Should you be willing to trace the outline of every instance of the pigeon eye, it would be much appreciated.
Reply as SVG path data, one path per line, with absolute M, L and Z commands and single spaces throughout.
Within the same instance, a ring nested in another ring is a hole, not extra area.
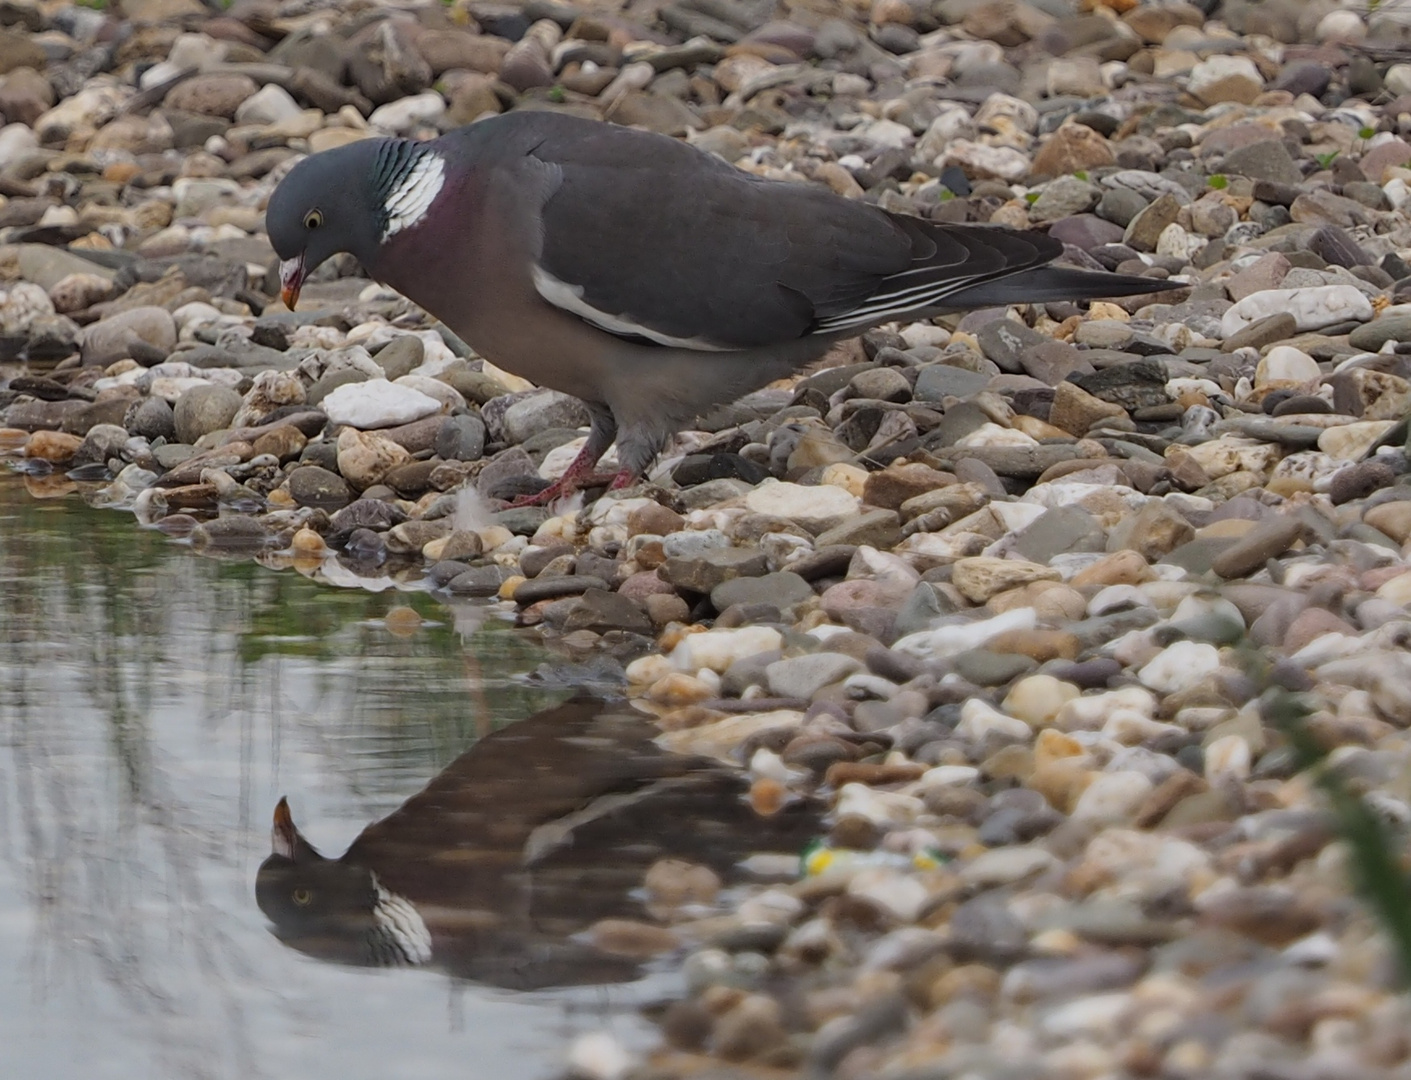
M 308 906 L 314 897 L 310 889 L 304 888 L 298 888 L 293 891 L 292 898 L 296 905 L 301 907 Z
M 324 217 L 320 210 L 315 209 L 309 212 L 304 219 L 304 225 L 307 229 L 311 230 L 319 228 L 323 223 Z

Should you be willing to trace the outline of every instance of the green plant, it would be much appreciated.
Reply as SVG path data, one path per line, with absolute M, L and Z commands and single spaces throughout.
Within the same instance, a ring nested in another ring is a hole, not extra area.
M 1322 169 L 1328 169 L 1340 154 L 1338 150 L 1331 151 L 1314 155 L 1315 159 Z
M 1028 204 L 1032 205 L 1036 203 L 1041 196 L 1039 192 L 1029 192 L 1024 197 Z
M 1073 173 L 1075 178 L 1085 182 L 1089 180 L 1089 174 L 1084 170 L 1078 170 Z
M 1368 126 L 1360 128 L 1357 136 L 1364 141 L 1373 138 L 1377 133 L 1377 129 L 1373 127 Z
M 950 189 L 942 185 L 938 198 L 940 202 L 947 202 L 957 198 L 956 194 Z
M 1246 669 L 1267 687 L 1261 698 L 1263 714 L 1268 723 L 1284 735 L 1300 769 L 1307 772 L 1326 797 L 1337 830 L 1348 849 L 1353 888 L 1380 923 L 1395 951 L 1402 985 L 1411 985 L 1411 877 L 1402 869 L 1398 857 L 1405 844 L 1397 829 L 1356 794 L 1329 760 L 1329 754 L 1306 724 L 1310 708 L 1301 697 L 1271 682 L 1266 664 L 1249 649 Z
M 1208 186 L 1216 190 L 1223 190 L 1229 187 L 1229 183 L 1228 178 L 1223 174 L 1214 174 L 1207 178 Z
M 78 5 L 84 7 L 97 11 L 107 11 L 107 0 L 76 0 Z
M 558 84 L 549 89 L 547 96 L 549 100 L 555 103 L 563 103 L 566 99 L 566 92 L 564 88 Z

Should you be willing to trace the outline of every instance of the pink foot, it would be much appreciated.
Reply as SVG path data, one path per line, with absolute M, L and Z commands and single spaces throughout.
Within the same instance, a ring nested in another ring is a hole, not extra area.
M 507 503 L 507 508 L 517 508 L 529 506 L 545 506 L 560 498 L 569 496 L 586 488 L 608 485 L 612 487 L 622 486 L 617 483 L 624 474 L 596 474 L 588 472 L 576 475 L 569 472 L 539 493 L 520 496 Z

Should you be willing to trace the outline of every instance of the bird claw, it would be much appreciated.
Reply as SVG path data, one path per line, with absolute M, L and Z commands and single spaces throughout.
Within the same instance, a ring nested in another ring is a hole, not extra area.
M 629 486 L 636 481 L 632 474 L 625 469 L 615 474 L 598 474 L 590 473 L 574 476 L 569 472 L 537 494 L 520 496 L 506 504 L 509 509 L 534 506 L 546 506 L 560 498 L 568 497 L 587 488 L 606 486 L 608 490 L 619 490 Z

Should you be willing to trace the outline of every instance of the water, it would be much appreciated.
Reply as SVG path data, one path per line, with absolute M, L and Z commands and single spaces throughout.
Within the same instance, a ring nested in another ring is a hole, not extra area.
M 608 1028 L 630 1046 L 650 1041 L 638 1004 L 677 986 L 671 962 L 627 963 L 584 942 L 584 919 L 640 912 L 615 867 L 641 875 L 633 860 L 671 852 L 670 816 L 723 809 L 714 855 L 740 842 L 731 817 L 741 800 L 723 787 L 671 788 L 712 775 L 666 763 L 631 720 L 582 703 L 546 714 L 568 695 L 518 678 L 546 658 L 532 641 L 471 605 L 452 611 L 420 591 L 339 589 L 246 562 L 208 560 L 121 513 L 87 509 L 76 494 L 36 501 L 18 477 L 0 473 L 0 1075 L 11 1078 L 489 1077 L 532 1080 L 561 1073 L 565 1048 L 578 1033 Z M 265 865 L 256 904 L 256 876 L 272 852 L 271 826 L 281 796 L 294 816 L 274 838 L 288 855 L 305 840 L 330 862 Z M 618 791 L 672 773 L 637 809 L 593 802 L 592 784 Z M 383 616 L 408 605 L 421 615 L 420 627 L 393 634 Z M 569 815 L 568 833 L 532 828 Z M 359 835 L 401 807 L 390 823 Z

